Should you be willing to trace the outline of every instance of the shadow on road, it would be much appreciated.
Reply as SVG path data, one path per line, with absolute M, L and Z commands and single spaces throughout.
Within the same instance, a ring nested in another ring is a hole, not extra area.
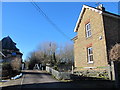
M 25 84 L 21 86 L 22 85 L 8 86 L 3 88 L 3 90 L 6 90 L 4 89 L 9 90 L 7 89 L 12 90 L 14 89 L 15 90 L 21 89 L 20 90 L 27 88 L 114 88 L 113 84 L 111 83 L 113 82 L 104 81 L 100 80 L 102 81 L 94 80 L 96 81 L 90 80 L 86 80 L 88 81 L 81 81 L 77 82 L 79 81 L 64 82 L 55 82 L 41 83 L 26 84 Z
M 81 77 L 72 77 L 72 81 L 66 82 L 49 82 L 39 83 L 35 82 L 37 83 L 27 84 L 19 85 L 9 86 L 3 87 L 2 90 L 21 90 L 32 89 L 30 88 L 34 89 L 47 88 L 47 89 L 52 88 L 88 88 L 86 89 L 93 88 L 114 88 L 114 82 L 108 80 L 104 80 L 95 78 Z M 44 73 L 36 72 L 23 72 L 23 74 L 33 74 L 31 75 L 35 74 L 48 75 L 50 76 L 50 74 L 43 72 Z

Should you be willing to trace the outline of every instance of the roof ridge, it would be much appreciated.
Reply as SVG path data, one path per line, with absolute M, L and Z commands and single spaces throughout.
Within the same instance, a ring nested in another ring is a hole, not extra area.
M 109 16 L 116 18 L 118 18 L 119 20 L 120 15 L 119 15 L 112 13 L 111 13 L 107 11 L 106 12 L 104 7 L 102 7 L 102 6 L 97 8 L 90 6 L 84 4 L 80 13 L 76 24 L 74 30 L 74 32 L 77 32 L 78 30 L 79 25 L 77 24 L 79 24 L 84 13 L 85 9 L 87 9 L 97 12 L 97 13 Z M 99 9 L 99 8 L 103 8 L 104 9 Z

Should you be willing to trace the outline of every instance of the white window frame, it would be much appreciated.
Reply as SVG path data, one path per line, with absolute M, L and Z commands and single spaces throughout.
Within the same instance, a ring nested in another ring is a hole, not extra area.
M 92 36 L 91 29 L 90 22 L 85 25 L 86 32 L 86 36 L 87 38 Z
M 86 49 L 88 50 L 87 51 L 88 63 L 93 63 L 93 49 L 94 48 L 90 47 Z M 92 52 L 90 54 L 90 49 Z M 91 58 L 92 56 L 92 60 L 90 60 Z

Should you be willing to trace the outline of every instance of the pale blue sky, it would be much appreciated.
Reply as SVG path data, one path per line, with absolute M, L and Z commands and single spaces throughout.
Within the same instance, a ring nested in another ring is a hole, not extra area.
M 53 41 L 58 43 L 59 44 L 63 44 L 66 42 L 71 42 L 69 39 L 72 39 L 76 34 L 77 33 L 73 32 L 74 28 L 80 12 L 83 4 L 88 5 L 94 7 L 96 7 L 96 2 L 73 2 L 44 2 L 46 3 L 42 2 L 37 3 L 39 6 L 46 14 L 69 38 L 67 38 L 56 30 L 42 15 L 42 13 L 39 13 L 30 2 L 4 2 L 2 5 L 2 37 L 5 37 L 9 35 L 13 40 L 13 41 L 17 43 L 17 46 L 24 55 L 23 54 L 23 59 L 25 59 L 28 53 L 36 49 L 39 44 L 46 41 Z M 106 9 L 106 11 L 112 12 L 113 13 L 118 14 L 118 4 L 117 2 L 113 3 L 114 2 L 108 3 L 110 2 L 104 2 L 106 3 L 102 3 Z

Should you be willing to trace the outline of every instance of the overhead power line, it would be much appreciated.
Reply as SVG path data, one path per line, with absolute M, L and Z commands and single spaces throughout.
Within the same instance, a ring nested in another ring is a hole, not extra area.
M 39 10 L 37 11 L 45 17 L 45 18 L 55 29 L 56 30 L 60 33 L 67 39 L 71 40 L 59 27 L 53 22 L 43 10 L 38 6 L 36 2 L 32 2 L 34 1 L 32 0 L 31 4 L 37 9 L 35 10 Z

